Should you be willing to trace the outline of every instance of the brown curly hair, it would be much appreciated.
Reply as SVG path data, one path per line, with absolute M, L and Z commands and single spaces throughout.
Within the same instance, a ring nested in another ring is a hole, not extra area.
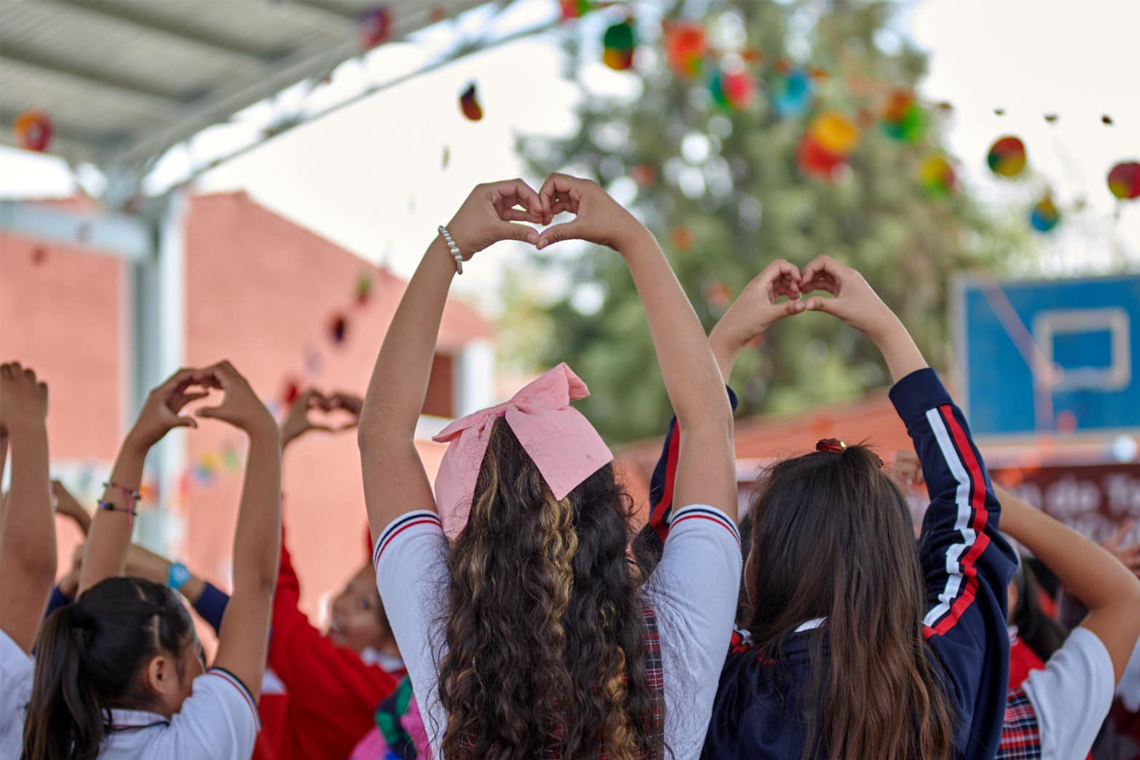
M 531 760 L 552 749 L 562 758 L 597 757 L 602 750 L 616 760 L 663 757 L 660 722 L 654 723 L 654 693 L 646 673 L 645 624 L 640 595 L 627 552 L 632 501 L 616 484 L 612 464 L 603 467 L 562 500 L 556 500 L 505 420 L 496 421 L 475 490 L 468 523 L 454 542 L 449 555 L 450 586 L 445 632 L 447 650 L 440 655 L 439 699 L 448 716 L 441 753 L 446 759 Z

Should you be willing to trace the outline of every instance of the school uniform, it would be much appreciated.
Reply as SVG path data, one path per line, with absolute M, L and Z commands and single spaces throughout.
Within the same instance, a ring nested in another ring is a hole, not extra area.
M 1094 741 L 1112 705 L 1115 679 L 1113 664 L 1105 646 L 1093 632 L 1085 628 L 1076 628 L 1042 667 L 1029 673 L 1025 680 L 1009 692 L 1001 741 L 995 760 L 1078 760 L 1088 757 Z
M 647 629 L 649 683 L 660 692 L 665 710 L 659 727 L 666 744 L 678 760 L 694 759 L 699 753 L 719 673 L 729 641 L 741 574 L 739 534 L 732 519 L 716 508 L 692 504 L 675 512 L 661 561 L 642 589 L 642 598 Z M 379 535 L 374 552 L 378 586 L 417 695 L 433 758 L 438 758 L 447 716 L 439 702 L 437 661 L 447 652 L 443 624 L 450 578 L 447 567 L 448 546 L 439 517 L 432 511 L 414 511 L 398 517 Z M 556 740 L 543 757 L 558 757 Z
M 1016 556 L 997 529 L 1001 506 L 991 488 L 981 455 L 973 443 L 965 420 L 933 370 L 926 368 L 906 376 L 891 389 L 890 396 L 916 447 L 931 499 L 918 545 L 929 605 L 922 624 L 931 662 L 942 671 L 955 717 L 954 744 L 958 758 L 992 758 L 1001 737 L 1008 687 L 1008 638 L 1005 589 L 1016 566 Z M 828 652 L 828 637 L 841 634 L 827 629 L 826 621 L 808 621 L 789 637 L 783 658 L 779 663 L 766 659 L 744 632 L 736 632 L 723 670 L 702 757 L 722 759 L 773 760 L 801 756 L 806 740 L 806 726 L 796 707 L 798 693 L 811 678 L 810 637 L 821 636 L 824 657 Z M 669 513 L 673 454 L 679 447 L 679 433 L 672 425 L 658 469 L 663 477 L 650 519 Z
M 22 750 L 24 724 L 34 678 L 34 659 L 11 639 L 7 633 L 0 629 L 0 758 L 18 758 Z
M 235 677 L 225 670 L 214 668 L 194 680 L 192 693 L 183 703 L 179 712 L 168 718 L 156 713 L 139 710 L 113 709 L 102 749 L 97 760 L 243 760 L 250 757 L 260 725 L 256 705 L 247 688 Z

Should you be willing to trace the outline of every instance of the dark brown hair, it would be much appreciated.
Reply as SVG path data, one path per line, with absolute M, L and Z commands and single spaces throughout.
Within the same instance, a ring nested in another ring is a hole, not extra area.
M 449 610 L 445 625 L 447 650 L 440 663 L 440 702 L 449 714 L 440 755 L 449 759 L 533 760 L 550 747 L 564 758 L 595 758 L 604 747 L 611 760 L 662 757 L 660 729 L 653 721 L 654 693 L 647 676 L 644 614 L 628 554 L 630 499 L 618 489 L 611 464 L 603 467 L 561 500 L 556 500 L 508 425 L 501 419 L 496 421 L 474 494 L 469 521 L 450 549 Z
M 1062 646 L 1066 637 L 1066 632 L 1060 623 L 1046 615 L 1040 604 L 1039 595 L 1041 587 L 1031 566 L 1027 562 L 1023 556 L 1011 582 L 1016 584 L 1018 592 L 1017 604 L 1010 612 L 1010 621 L 1017 629 L 1020 638 L 1041 660 L 1048 660 L 1056 650 Z
M 108 578 L 82 594 L 76 602 L 57 609 L 44 621 L 37 637 L 34 681 L 24 729 L 23 760 L 94 760 L 100 752 L 111 708 L 153 709 L 156 697 L 146 689 L 142 672 L 152 657 L 161 653 L 173 656 L 180 676 L 184 650 L 194 638 L 191 618 L 176 594 L 164 585 L 135 577 Z
M 869 448 L 852 445 L 841 452 L 823 451 L 779 462 L 765 473 L 753 497 L 751 555 L 745 574 L 752 607 L 747 627 L 767 658 L 780 661 L 794 629 L 806 621 L 826 617 L 826 625 L 807 633 L 812 675 L 802 689 L 797 709 L 807 728 L 803 756 L 843 760 L 945 760 L 950 757 L 954 731 L 949 694 L 924 642 L 922 626 L 926 594 L 909 511 L 895 484 L 881 470 L 881 461 Z

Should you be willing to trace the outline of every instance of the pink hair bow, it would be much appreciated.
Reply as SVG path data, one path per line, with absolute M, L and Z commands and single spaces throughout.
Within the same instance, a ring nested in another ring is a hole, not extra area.
M 493 424 L 500 417 L 505 417 L 515 435 L 540 472 L 556 499 L 562 499 L 590 476 L 613 459 L 613 455 L 600 436 L 583 415 L 570 406 L 570 401 L 587 397 L 589 393 L 587 386 L 564 362 L 520 389 L 508 402 L 473 413 L 452 423 L 432 440 L 451 444 L 442 459 L 435 483 L 436 502 L 445 533 L 453 537 L 461 532 L 467 521 L 478 477 L 489 442 Z

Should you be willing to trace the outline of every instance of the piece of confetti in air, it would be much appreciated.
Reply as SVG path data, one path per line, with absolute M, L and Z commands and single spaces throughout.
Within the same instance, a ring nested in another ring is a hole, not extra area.
M 480 121 L 483 117 L 483 110 L 478 100 L 478 95 L 475 83 L 470 83 L 460 96 L 460 104 L 463 115 L 470 121 Z

